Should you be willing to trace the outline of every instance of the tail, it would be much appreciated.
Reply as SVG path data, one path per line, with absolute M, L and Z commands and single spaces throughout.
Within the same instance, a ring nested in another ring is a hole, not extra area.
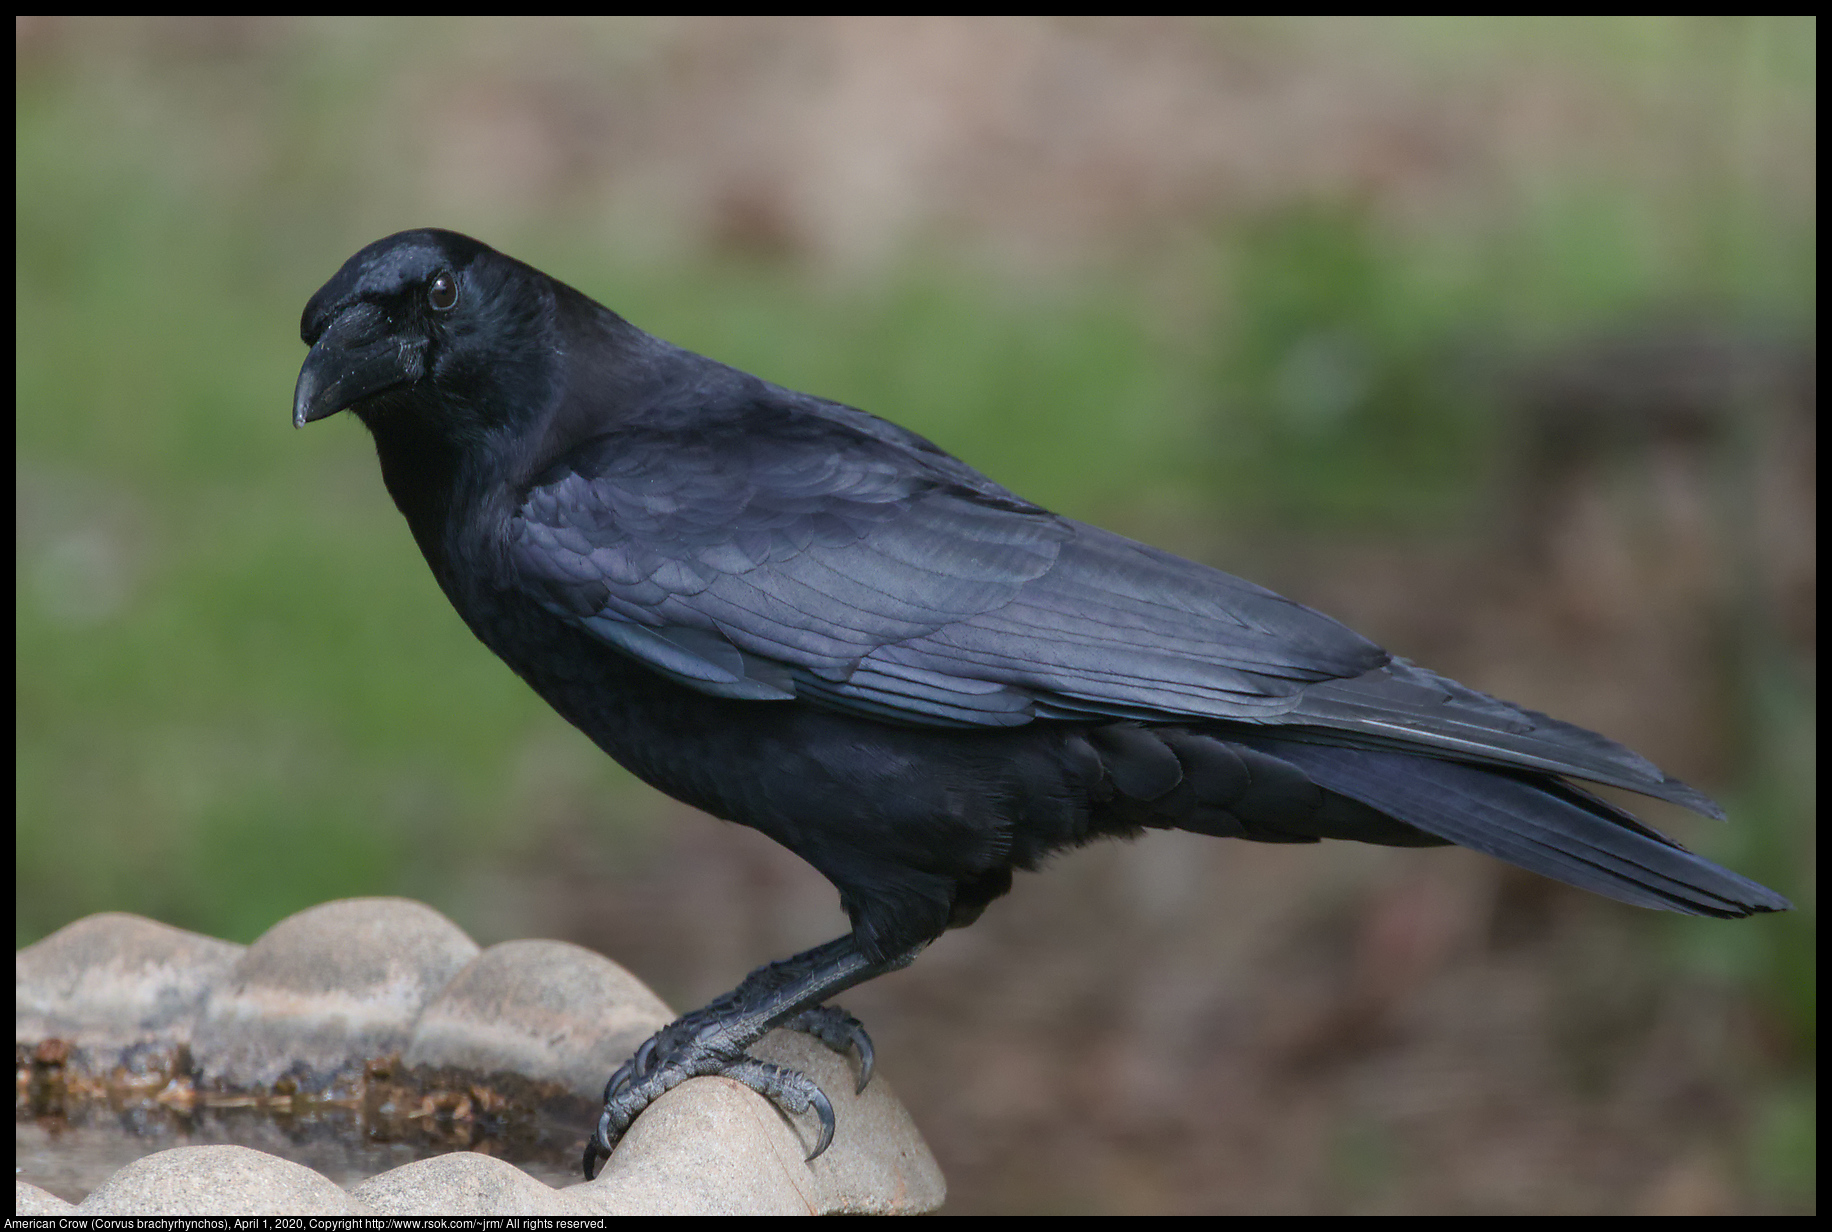
M 1791 902 L 1765 887 L 1690 852 L 1621 809 L 1564 780 L 1534 772 L 1475 766 L 1415 755 L 1229 733 L 1229 739 L 1284 760 L 1326 791 L 1357 801 L 1426 834 L 1485 853 L 1556 880 L 1638 906 L 1725 919 L 1790 909 Z

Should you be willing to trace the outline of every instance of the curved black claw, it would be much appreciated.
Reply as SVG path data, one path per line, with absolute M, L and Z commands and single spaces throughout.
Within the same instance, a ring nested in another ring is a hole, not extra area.
M 600 1124 L 588 1138 L 584 1151 L 582 1164 L 584 1177 L 587 1181 L 594 1180 L 599 1163 L 609 1158 L 610 1154 L 608 1147 L 600 1144 L 603 1133 L 602 1117 Z
M 823 1005 L 811 1008 L 783 1022 L 781 1026 L 811 1035 L 837 1053 L 845 1056 L 856 1049 L 860 1059 L 860 1070 L 854 1094 L 862 1093 L 873 1074 L 875 1055 L 871 1040 L 863 1025 L 851 1014 L 836 1006 Z
M 837 1121 L 831 1103 L 819 1086 L 799 1071 L 748 1058 L 725 1072 L 727 1076 L 742 1082 L 787 1112 L 800 1113 L 813 1109 L 819 1121 L 820 1131 L 816 1143 L 805 1158 L 805 1162 L 811 1162 L 825 1151 L 832 1142 Z

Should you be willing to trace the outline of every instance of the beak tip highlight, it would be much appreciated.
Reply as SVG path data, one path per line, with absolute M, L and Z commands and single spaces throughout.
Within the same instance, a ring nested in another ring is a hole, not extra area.
M 292 416 L 292 422 L 295 430 L 335 412 L 325 410 L 322 406 L 325 392 L 325 382 L 322 375 L 313 365 L 309 356 L 296 383 Z

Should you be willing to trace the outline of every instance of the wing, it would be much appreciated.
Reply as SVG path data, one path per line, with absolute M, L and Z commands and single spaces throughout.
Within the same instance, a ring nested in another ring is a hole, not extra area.
M 788 416 L 695 433 L 625 430 L 603 435 L 574 450 L 535 482 L 511 524 L 510 554 L 520 584 L 543 606 L 666 676 L 709 694 L 757 700 L 798 700 L 901 724 L 948 727 L 1016 726 L 1042 719 L 1201 720 L 1276 725 L 1283 739 L 1415 754 L 1571 776 L 1643 792 L 1719 817 L 1716 804 L 1626 748 L 1588 731 L 1485 695 L 1402 661 L 1331 619 L 1248 582 L 1030 505 L 917 438 L 854 430 L 844 419 Z
M 1383 651 L 1334 622 L 1246 582 L 1049 513 L 985 481 L 948 457 L 939 465 L 900 442 L 847 431 L 843 425 L 788 421 L 738 432 L 615 432 L 596 438 L 542 473 L 511 522 L 510 555 L 518 580 L 543 606 L 675 680 L 711 694 L 761 700 L 801 699 L 897 722 L 942 726 L 1011 726 L 1043 718 L 1092 716 L 1270 718 L 1290 708 L 1303 685 L 1366 671 L 1387 659 Z

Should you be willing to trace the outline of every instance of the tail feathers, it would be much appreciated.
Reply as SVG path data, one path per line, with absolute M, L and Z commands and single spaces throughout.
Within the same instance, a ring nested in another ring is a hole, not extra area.
M 1635 905 L 1677 912 L 1731 918 L 1791 908 L 1790 902 L 1773 891 L 1692 853 L 1602 799 L 1556 778 L 1398 753 L 1231 735 L 1231 739 L 1271 754 L 1301 769 L 1318 787 L 1363 803 L 1419 830 L 1566 883 Z

